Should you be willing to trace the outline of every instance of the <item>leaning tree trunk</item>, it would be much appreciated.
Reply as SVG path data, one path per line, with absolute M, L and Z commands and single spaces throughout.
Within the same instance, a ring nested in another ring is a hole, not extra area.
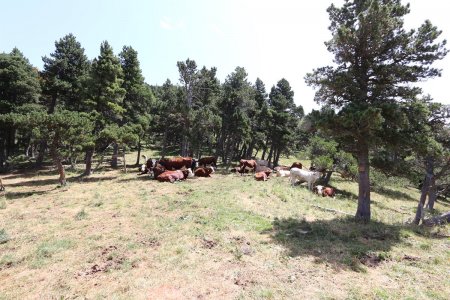
M 368 145 L 363 141 L 359 143 L 358 155 L 359 187 L 358 200 L 358 204 L 357 211 L 355 217 L 358 220 L 366 222 L 370 221 L 371 216 L 370 205 L 370 189 L 369 166 L 370 168 L 369 159 L 369 152 Z
M 86 165 L 84 175 L 87 176 L 91 175 L 92 173 L 92 163 L 94 151 L 94 149 L 90 149 L 86 151 L 85 158 L 85 163 Z
M 430 187 L 428 195 L 428 198 L 427 209 L 432 210 L 434 209 L 434 204 L 437 197 L 436 179 L 434 175 L 434 173 L 430 181 Z
M 111 163 L 111 167 L 113 168 L 117 168 L 118 166 L 119 147 L 120 146 L 116 143 L 114 143 L 113 146 L 113 151 Z
M 427 158 L 425 164 L 426 162 L 426 173 L 422 187 L 421 192 L 421 194 L 418 205 L 415 218 L 413 222 L 414 224 L 418 225 L 420 222 L 424 217 L 424 208 L 427 196 L 429 194 L 430 186 L 432 181 L 433 175 L 433 166 L 431 158 Z
M 52 157 L 54 163 L 57 168 L 59 175 L 59 181 L 61 185 L 61 186 L 65 186 L 66 184 L 65 172 L 64 167 L 62 164 L 61 158 L 58 152 L 57 147 L 58 149 L 57 141 L 57 137 L 55 137 L 55 141 L 52 144 L 50 149 L 50 153 Z

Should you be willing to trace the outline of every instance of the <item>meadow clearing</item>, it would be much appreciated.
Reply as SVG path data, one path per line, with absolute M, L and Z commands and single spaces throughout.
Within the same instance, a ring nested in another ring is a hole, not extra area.
M 174 184 L 157 182 L 146 176 L 138 176 L 135 167 L 126 174 L 121 170 L 112 170 L 106 167 L 89 177 L 79 177 L 80 172 L 68 172 L 68 186 L 58 188 L 57 173 L 51 168 L 30 172 L 17 172 L 1 175 L 7 190 L 0 194 L 0 299 L 99 299 L 103 298 L 116 299 L 450 299 L 450 243 L 448 226 L 429 228 L 410 226 L 408 222 L 414 215 L 419 195 L 418 190 L 394 180 L 374 185 L 372 193 L 372 222 L 365 224 L 354 223 L 352 216 L 356 210 L 358 184 L 333 176 L 330 184 L 339 190 L 336 199 L 315 196 L 303 185 L 291 187 L 287 178 L 272 178 L 266 182 L 257 182 L 250 176 L 231 174 L 221 167 L 211 178 L 196 178 Z M 449 211 L 450 203 L 439 201 L 436 205 L 436 212 Z

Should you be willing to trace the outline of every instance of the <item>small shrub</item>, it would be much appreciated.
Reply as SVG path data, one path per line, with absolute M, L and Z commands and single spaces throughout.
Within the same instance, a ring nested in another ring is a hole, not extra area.
M 6 203 L 5 199 L 0 199 L 0 209 L 6 209 L 7 204 Z
M 75 217 L 76 220 L 82 220 L 87 218 L 87 214 L 84 209 L 84 208 L 76 214 Z
M 10 239 L 9 235 L 6 233 L 5 229 L 1 229 L 0 232 L 0 244 L 3 244 L 9 241 Z

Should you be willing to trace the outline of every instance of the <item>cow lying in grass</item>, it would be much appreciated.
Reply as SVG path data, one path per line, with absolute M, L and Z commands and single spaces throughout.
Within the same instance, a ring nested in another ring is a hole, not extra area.
M 312 190 L 314 183 L 320 178 L 321 174 L 320 172 L 310 171 L 297 168 L 292 168 L 290 171 L 290 177 L 291 185 L 294 186 L 294 185 L 297 181 L 304 182 L 306 181 L 308 184 L 308 190 Z
M 321 185 L 316 185 L 318 186 L 314 187 L 313 192 L 315 192 L 317 194 L 322 196 L 323 197 L 330 197 L 335 198 L 335 191 L 333 188 L 329 187 L 325 187 Z
M 207 167 L 201 167 L 197 168 L 194 172 L 194 175 L 197 177 L 211 177 L 210 173 L 211 174 L 215 172 L 213 167 L 211 166 Z
M 259 170 L 255 173 L 254 178 L 255 176 L 255 180 L 260 181 L 264 181 L 268 180 L 269 177 L 272 172 L 272 170 L 271 169 L 267 167 L 262 167 L 258 167 L 264 170 Z
M 183 180 L 189 177 L 193 177 L 194 176 L 192 171 L 189 167 L 188 169 L 171 171 L 166 171 L 156 177 L 157 180 L 161 182 L 170 182 L 172 183 L 176 181 Z
M 290 175 L 290 171 L 288 170 L 279 169 L 281 170 L 277 170 L 276 175 L 278 177 L 289 177 Z

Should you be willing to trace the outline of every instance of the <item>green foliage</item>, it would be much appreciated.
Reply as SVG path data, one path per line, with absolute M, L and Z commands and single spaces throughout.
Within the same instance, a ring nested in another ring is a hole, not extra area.
M 446 41 L 438 41 L 441 32 L 428 21 L 416 30 L 405 31 L 403 19 L 409 12 L 409 5 L 403 6 L 399 0 L 382 1 L 378 0 L 356 0 L 345 2 L 341 8 L 332 5 L 328 8 L 331 24 L 329 28 L 333 37 L 326 44 L 327 48 L 334 56 L 335 66 L 320 67 L 305 77 L 308 85 L 318 88 L 315 97 L 315 101 L 324 105 L 321 111 L 316 113 L 319 127 L 337 138 L 340 144 L 346 145 L 348 152 L 357 153 L 361 163 L 358 216 L 367 220 L 370 216 L 370 200 L 368 164 L 369 149 L 374 148 L 410 145 L 412 141 L 418 140 L 425 144 L 430 141 L 426 136 L 427 129 L 422 122 L 410 122 L 415 113 L 419 113 L 419 120 L 424 110 L 416 101 L 422 90 L 413 83 L 440 75 L 440 70 L 432 67 L 432 63 L 445 57 L 448 51 L 445 47 Z
M 58 102 L 64 109 L 80 111 L 83 110 L 82 104 L 83 98 L 86 94 L 85 87 L 90 66 L 88 59 L 84 52 L 84 50 L 73 34 L 68 34 L 55 43 L 55 52 L 51 53 L 49 57 L 43 57 L 44 69 L 42 73 L 43 83 L 43 94 L 45 99 L 48 103 L 49 111 L 53 112 Z

